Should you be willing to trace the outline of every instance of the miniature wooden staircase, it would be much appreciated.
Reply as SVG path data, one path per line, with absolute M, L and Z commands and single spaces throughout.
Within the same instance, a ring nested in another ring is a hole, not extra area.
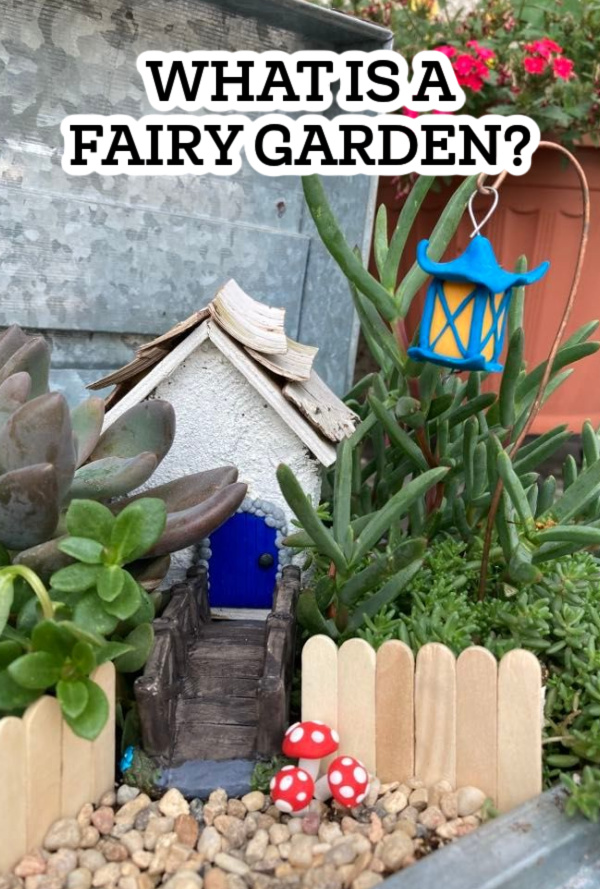
M 196 643 L 190 650 L 188 668 L 176 709 L 176 730 L 172 756 L 174 763 L 193 759 L 222 759 L 245 758 L 249 752 L 257 749 L 258 710 L 257 706 L 258 686 L 263 674 L 265 655 L 265 624 L 261 621 L 228 620 L 211 622 L 203 625 Z
M 288 566 L 275 592 L 273 608 L 266 621 L 240 620 L 210 620 L 205 569 L 190 569 L 187 582 L 173 587 L 171 601 L 160 618 L 154 621 L 156 637 L 155 646 L 144 673 L 135 683 L 145 751 L 167 765 L 178 765 L 191 760 L 247 759 L 278 752 L 287 723 L 295 631 L 294 612 L 299 589 L 299 569 Z

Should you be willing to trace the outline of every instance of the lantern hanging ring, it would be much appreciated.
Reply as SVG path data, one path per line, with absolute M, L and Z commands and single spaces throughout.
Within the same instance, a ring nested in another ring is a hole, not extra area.
M 499 197 L 499 193 L 496 185 L 492 186 L 483 186 L 480 193 L 488 195 L 493 194 L 493 200 L 492 205 L 482 220 L 478 223 L 475 217 L 473 206 L 474 199 L 478 191 L 473 192 L 468 203 L 468 209 L 469 215 L 473 224 L 473 230 L 470 235 L 471 239 L 480 233 L 481 230 L 489 220 L 497 208 Z

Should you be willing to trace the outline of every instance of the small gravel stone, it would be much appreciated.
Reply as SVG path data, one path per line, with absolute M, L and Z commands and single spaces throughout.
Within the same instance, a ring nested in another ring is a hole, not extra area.
M 204 823 L 203 811 L 204 807 L 204 803 L 200 799 L 196 798 L 189 803 L 190 813 L 198 822 L 200 825 Z
M 112 862 L 106 864 L 97 870 L 93 875 L 92 884 L 93 887 L 103 887 L 117 882 L 120 875 L 120 871 L 118 863 Z
M 144 834 L 144 846 L 147 850 L 151 851 L 155 849 L 158 841 L 161 837 L 173 831 L 174 823 L 174 819 L 170 817 L 155 817 L 150 818 Z
M 215 817 L 214 826 L 225 838 L 229 844 L 229 848 L 241 848 L 244 844 L 246 840 L 246 833 L 244 825 L 239 819 L 225 815 Z
M 92 816 L 94 811 L 94 807 L 91 803 L 87 803 L 82 806 L 78 813 L 76 818 L 77 822 L 81 829 L 83 829 L 90 825 Z
M 268 832 L 270 841 L 273 845 L 277 846 L 282 843 L 288 841 L 290 837 L 290 832 L 288 826 L 285 824 L 281 824 L 275 823 L 270 827 Z
M 458 815 L 461 817 L 472 815 L 481 808 L 485 800 L 485 793 L 476 787 L 468 786 L 458 788 L 457 793 Z
M 172 788 L 162 797 L 158 803 L 159 810 L 164 815 L 168 817 L 175 818 L 183 814 L 189 814 L 189 804 L 178 789 Z
M 116 795 L 116 803 L 120 806 L 122 806 L 138 797 L 140 795 L 140 791 L 137 787 L 125 784 L 123 784 L 118 789 Z
M 221 850 L 221 846 L 222 838 L 216 828 L 209 826 L 204 828 L 199 840 L 197 848 L 198 852 L 204 855 L 208 861 L 214 862 L 216 856 Z
M 50 875 L 59 877 L 64 879 L 71 872 L 77 868 L 78 862 L 78 857 L 77 853 L 74 849 L 62 848 L 50 856 L 47 862 L 46 872 Z
M 219 852 L 215 858 L 215 864 L 223 870 L 229 873 L 233 873 L 243 877 L 250 873 L 250 868 L 246 863 L 224 852 Z
M 330 864 L 337 868 L 347 864 L 351 864 L 356 858 L 358 854 L 358 848 L 354 840 L 354 836 L 350 836 L 333 846 L 330 851 L 325 854 L 325 863 Z
M 242 820 L 246 817 L 247 811 L 246 807 L 242 801 L 238 799 L 228 799 L 227 805 L 226 814 L 230 816 L 238 818 Z
M 411 840 L 407 835 L 399 831 L 385 837 L 382 842 L 381 851 L 381 860 L 387 869 L 394 872 L 400 869 L 408 858 L 412 856 L 413 852 L 413 845 Z
M 153 853 L 149 851 L 143 850 L 138 850 L 132 853 L 132 860 L 135 865 L 142 870 L 148 869 L 153 858 Z
M 452 791 L 443 794 L 440 799 L 439 806 L 445 817 L 450 820 L 458 817 L 458 796 L 456 792 Z
M 318 836 L 321 842 L 327 843 L 331 844 L 335 840 L 342 836 L 342 830 L 340 826 L 337 822 L 332 821 L 330 822 L 322 822 L 318 832 Z
M 261 811 L 265 803 L 265 795 L 260 791 L 253 791 L 241 797 L 241 801 L 249 812 Z
M 419 814 L 418 821 L 421 824 L 429 830 L 434 831 L 442 824 L 445 823 L 446 819 L 441 809 L 435 806 L 430 806 Z
M 351 889 L 371 889 L 383 880 L 382 876 L 371 871 L 365 871 L 353 880 L 351 885 Z
M 312 859 L 313 855 L 312 851 L 317 841 L 315 837 L 302 834 L 297 834 L 291 837 L 289 856 L 289 862 L 292 867 L 307 868 L 312 864 Z
M 92 874 L 89 869 L 82 867 L 78 867 L 68 875 L 66 883 L 66 889 L 90 889 L 92 882 Z
M 117 801 L 116 790 L 110 790 L 103 794 L 99 801 L 98 805 L 101 806 L 105 805 L 114 807 Z
M 99 831 L 92 825 L 90 825 L 81 831 L 81 837 L 79 845 L 81 849 L 87 849 L 94 848 L 99 841 L 100 837 Z
M 106 860 L 103 854 L 96 849 L 87 849 L 79 852 L 78 861 L 79 859 L 79 866 L 89 869 L 94 874 L 98 869 L 106 864 Z
M 44 842 L 44 848 L 50 851 L 56 851 L 60 848 L 78 849 L 81 837 L 81 831 L 76 819 L 72 818 L 59 819 L 54 823 L 46 835 Z
M 199 874 L 188 871 L 184 871 L 174 874 L 164 885 L 166 889 L 202 889 L 203 885 L 203 881 Z
M 177 835 L 179 842 L 192 847 L 196 845 L 199 833 L 199 828 L 197 820 L 190 814 L 181 814 L 175 818 L 174 826 L 174 830 Z
M 137 797 L 131 800 L 121 807 L 116 814 L 115 819 L 115 824 L 125 826 L 128 831 L 133 828 L 136 817 L 146 808 L 150 805 L 151 801 L 149 797 L 144 793 L 140 793 Z
M 429 794 L 427 788 L 421 787 L 412 791 L 409 797 L 409 804 L 413 807 L 417 809 L 417 811 L 422 811 L 428 807 L 429 803 Z
M 255 834 L 248 844 L 245 851 L 245 859 L 251 865 L 263 859 L 264 855 L 269 844 L 269 835 L 267 831 L 263 829 L 259 829 Z
M 212 868 L 206 872 L 204 879 L 204 889 L 228 889 L 227 874 L 219 868 Z
M 383 798 L 382 801 L 382 806 L 387 814 L 397 814 L 404 810 L 408 805 L 408 800 L 404 793 L 398 790 Z
M 408 806 L 400 812 L 399 818 L 403 820 L 407 820 L 411 821 L 416 824 L 419 814 L 418 810 L 412 806 Z
M 14 870 L 15 877 L 25 878 L 46 873 L 47 862 L 43 855 L 41 850 L 39 849 L 23 857 Z
M 127 848 L 119 841 L 113 838 L 105 838 L 98 843 L 97 848 L 104 856 L 108 862 L 121 862 L 126 860 L 129 855 Z
M 316 813 L 312 812 L 302 818 L 302 830 L 304 834 L 315 836 L 318 834 L 320 825 L 320 816 Z
M 287 824 L 291 836 L 302 833 L 302 820 L 296 817 L 294 817 L 289 820 Z
M 104 806 L 97 809 L 91 816 L 91 823 L 96 827 L 100 834 L 105 835 L 109 835 L 114 825 L 115 817 L 113 808 Z
M 141 832 L 145 831 L 151 819 L 155 817 L 161 817 L 161 814 L 156 803 L 152 803 L 143 809 L 136 817 L 134 823 L 134 828 Z

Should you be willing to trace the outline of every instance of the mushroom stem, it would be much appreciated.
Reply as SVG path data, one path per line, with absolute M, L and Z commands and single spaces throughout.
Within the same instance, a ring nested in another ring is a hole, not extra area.
M 323 802 L 331 798 L 332 794 L 327 773 L 318 779 L 315 783 L 314 797 L 315 799 Z
M 316 781 L 319 773 L 321 763 L 321 759 L 314 759 L 300 758 L 298 761 L 298 767 L 308 773 L 314 781 Z

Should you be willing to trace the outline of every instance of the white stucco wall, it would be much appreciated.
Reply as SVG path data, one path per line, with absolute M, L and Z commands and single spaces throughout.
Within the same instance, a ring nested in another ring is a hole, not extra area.
M 152 486 L 164 483 L 182 475 L 233 463 L 239 469 L 239 480 L 248 483 L 248 498 L 266 500 L 280 507 L 290 523 L 292 514 L 280 491 L 276 477 L 278 463 L 285 462 L 294 471 L 306 494 L 318 503 L 321 491 L 322 468 L 295 434 L 227 359 L 207 340 L 194 351 L 151 395 L 171 402 L 176 412 L 176 436 L 170 452 L 152 476 Z M 191 558 L 188 553 L 174 556 L 173 572 L 168 576 L 171 582 L 181 577 Z

